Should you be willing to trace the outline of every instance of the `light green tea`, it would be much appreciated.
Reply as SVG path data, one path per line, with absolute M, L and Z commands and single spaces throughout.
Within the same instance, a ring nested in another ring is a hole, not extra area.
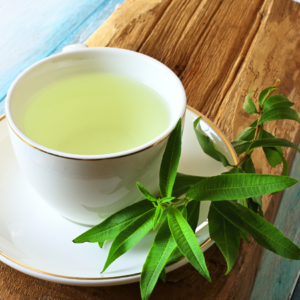
M 167 103 L 159 93 L 144 83 L 125 77 L 111 74 L 87 73 L 63 79 L 48 86 L 36 94 L 34 98 L 29 101 L 23 113 L 22 131 L 32 140 L 46 147 L 62 152 L 85 155 L 94 155 L 114 153 L 134 148 L 148 142 L 158 136 L 168 127 L 170 118 Z

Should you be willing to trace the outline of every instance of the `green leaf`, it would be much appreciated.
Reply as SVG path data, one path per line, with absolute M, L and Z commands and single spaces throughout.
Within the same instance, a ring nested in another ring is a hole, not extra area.
M 284 176 L 288 176 L 289 174 L 289 168 L 288 164 L 286 160 L 283 156 L 281 156 L 283 164 L 283 170 L 282 175 Z
M 261 196 L 257 196 L 259 197 L 252 197 L 253 201 L 259 205 L 261 208 L 262 206 L 262 201 Z
M 172 197 L 172 191 L 176 176 L 180 158 L 181 154 L 181 117 L 175 127 L 168 140 L 166 148 L 164 152 L 160 168 L 159 178 L 159 182 L 160 192 L 162 197 Z
M 173 191 L 172 195 L 176 197 L 180 197 L 181 195 L 185 194 L 190 187 L 199 182 L 202 180 L 206 179 L 207 177 L 196 176 L 183 174 L 184 173 L 177 173 L 176 179 L 173 187 Z
M 254 213 L 250 210 L 237 203 L 230 201 L 223 201 L 214 203 L 216 209 L 226 218 L 233 224 L 243 230 L 250 234 L 258 244 L 267 249 L 283 257 L 290 259 L 300 260 L 300 251 L 299 247 L 290 240 L 283 235 L 282 232 L 262 218 Z
M 177 198 L 175 197 L 167 197 L 165 198 L 159 199 L 159 203 L 162 204 L 163 203 L 170 202 L 175 199 Z
M 246 128 L 238 134 L 234 140 L 235 141 L 252 141 L 254 139 L 256 128 L 250 127 L 248 127 Z
M 165 284 L 166 281 L 166 272 L 164 267 L 159 276 L 159 277 Z
M 240 238 L 240 229 L 235 226 L 230 222 L 221 214 L 216 210 L 213 203 L 211 203 L 208 216 L 209 226 L 209 232 L 210 236 L 215 242 L 222 253 L 227 263 L 227 271 L 225 275 L 229 273 L 233 266 L 237 258 L 239 250 Z
M 270 133 L 262 129 L 261 132 L 262 130 L 262 138 L 275 138 L 275 136 L 274 136 Z M 276 147 L 276 148 L 283 156 L 283 152 L 281 147 Z
M 261 94 L 260 92 L 258 100 L 260 107 L 263 107 L 265 101 L 269 95 L 272 91 L 276 90 L 276 88 L 272 87 L 268 87 L 261 91 Z
M 255 213 L 257 214 L 258 213 L 261 217 L 265 216 L 263 214 L 262 208 L 262 204 L 261 204 L 257 203 L 254 199 L 259 198 L 261 197 L 254 197 L 252 198 L 248 198 L 249 208 L 251 210 Z M 261 203 L 261 201 L 259 202 Z
M 278 150 L 278 148 L 282 149 L 280 148 L 282 147 L 269 147 L 271 148 L 267 148 L 269 149 L 275 153 L 276 151 L 277 155 L 279 155 L 281 160 L 283 164 L 283 170 L 282 175 L 284 176 L 288 176 L 289 172 L 289 167 L 287 162 L 282 153 L 284 152 Z
M 192 200 L 187 205 L 186 209 L 187 213 L 187 217 L 184 219 L 187 219 L 189 225 L 193 231 L 194 233 L 195 231 L 198 223 L 200 208 L 200 203 L 201 202 Z M 183 256 L 183 255 L 179 249 L 180 248 L 176 247 L 170 256 L 167 262 L 167 264 L 171 264 L 171 263 L 179 261 Z
M 256 171 L 252 160 L 250 156 L 242 165 L 242 169 L 243 169 L 245 173 L 254 173 L 254 175 Z
M 154 217 L 155 209 L 152 209 L 139 217 L 130 224 L 119 233 L 114 240 L 110 248 L 109 254 L 104 267 L 101 273 L 102 273 L 106 270 L 108 266 L 118 258 L 129 250 L 140 240 L 150 231 L 153 226 Z
M 157 200 L 155 196 L 154 196 L 145 188 L 138 182 L 136 182 L 136 184 L 139 190 L 145 198 L 153 202 L 156 202 Z
M 184 219 L 187 220 L 187 211 L 186 206 L 182 206 L 179 208 L 177 208 L 181 213 Z
M 249 243 L 249 240 L 247 234 L 244 230 L 240 229 L 240 237 L 244 240 Z
M 171 234 L 168 223 L 168 219 L 165 219 L 158 231 L 152 246 L 149 252 L 145 262 L 143 266 L 140 283 L 141 294 L 143 300 L 148 300 L 154 288 L 159 277 L 163 271 L 166 263 L 172 251 L 176 248 L 176 244 Z
M 99 247 L 102 248 L 103 248 L 104 244 L 104 241 L 100 242 L 98 242 Z
M 265 101 L 263 111 L 265 112 L 271 109 L 281 107 L 290 107 L 294 105 L 295 104 L 291 102 L 283 95 L 274 95 L 270 97 Z
M 190 201 L 186 207 L 187 211 L 187 219 L 188 223 L 193 231 L 194 233 L 197 227 L 199 217 L 200 207 L 200 203 L 201 202 L 192 200 L 193 201 Z
M 270 139 L 265 138 L 263 139 L 254 141 L 250 146 L 248 149 L 248 153 L 256 148 L 263 147 L 278 147 L 276 146 L 285 147 L 289 147 L 295 149 L 299 152 L 300 152 L 300 148 L 298 146 L 291 142 L 285 139 L 277 138 L 268 138 Z
M 153 223 L 153 229 L 154 231 L 157 226 L 159 224 L 161 215 L 162 215 L 163 209 L 160 205 L 158 205 L 155 210 L 155 213 Z
M 262 124 L 271 121 L 286 119 L 294 120 L 300 123 L 300 119 L 296 111 L 290 108 L 286 107 L 279 107 L 272 109 L 271 109 L 263 113 L 263 114 L 259 120 L 259 124 Z
M 262 199 L 260 195 L 259 197 L 255 197 L 249 198 L 258 205 L 258 212 L 261 217 L 264 217 L 263 211 L 262 208 L 263 203 L 262 205 Z
M 142 200 L 123 209 L 109 217 L 101 223 L 95 226 L 79 236 L 72 241 L 75 243 L 92 242 L 103 242 L 107 240 L 113 239 L 127 226 L 131 223 L 138 217 L 142 215 L 149 210 L 153 209 L 153 204 L 147 200 Z
M 269 147 L 263 147 L 263 150 L 267 159 L 269 164 L 274 168 L 275 167 L 282 162 L 281 156 L 280 153 L 277 152 L 276 149 L 277 148 Z M 272 148 L 275 149 L 275 151 L 272 150 Z
M 240 168 L 231 168 L 229 171 L 221 173 L 224 174 L 233 174 L 240 173 L 244 173 L 244 171 Z
M 255 128 L 256 127 L 257 127 L 258 120 L 257 120 L 253 122 L 249 127 Z
M 194 130 L 199 143 L 204 153 L 205 153 L 216 160 L 222 162 L 222 163 L 225 167 L 229 165 L 230 165 L 226 158 L 222 153 L 217 150 L 214 144 L 209 137 L 202 133 L 197 129 L 197 126 L 200 120 L 200 117 L 194 121 Z
M 243 108 L 248 114 L 252 114 L 257 113 L 257 111 L 255 105 L 252 100 L 250 96 L 253 91 L 250 91 L 246 97 L 245 98 L 244 105 L 243 103 Z
M 238 155 L 246 151 L 251 143 L 252 142 L 246 141 L 236 140 L 238 141 L 234 141 L 231 143 L 235 150 Z
M 228 174 L 224 175 L 213 176 L 206 179 L 193 186 L 187 193 L 186 195 L 188 199 L 192 199 L 200 201 L 212 201 L 233 200 L 244 198 L 255 197 L 269 193 L 273 193 L 287 188 L 288 187 L 292 186 L 298 182 L 296 179 L 284 176 L 252 174 Z
M 168 215 L 168 219 L 169 227 L 171 231 L 173 237 L 177 245 L 181 252 L 203 277 L 204 276 L 207 280 L 211 281 L 210 276 L 205 263 L 205 259 L 202 251 L 199 246 L 198 241 L 193 231 L 187 222 L 183 217 L 181 213 L 175 208 L 170 208 Z
M 248 208 L 248 206 L 247 199 L 243 198 L 245 199 L 240 199 L 240 202 L 239 203 L 245 207 Z

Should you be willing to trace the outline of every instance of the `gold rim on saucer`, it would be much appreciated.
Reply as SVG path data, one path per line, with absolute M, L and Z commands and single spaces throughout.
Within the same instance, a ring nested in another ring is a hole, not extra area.
M 77 280 L 101 280 L 118 279 L 132 277 L 136 276 L 141 275 L 141 273 L 137 273 L 126 275 L 111 277 L 88 278 L 81 277 L 77 277 L 65 276 L 51 273 L 47 272 L 37 269 L 33 268 L 14 259 L 7 255 L 1 251 L 0 250 L 0 255 L 1 255 L 7 259 L 21 266 L 33 271 L 47 275 L 63 278 Z M 193 108 L 189 106 L 186 107 L 186 108 L 197 115 L 205 120 L 205 122 L 209 124 L 219 135 L 223 141 L 224 141 L 228 148 L 234 161 L 234 165 L 238 163 L 238 158 L 236 154 L 234 149 L 231 144 L 225 136 L 217 126 L 209 119 L 199 112 Z M 211 238 L 208 238 L 204 243 L 200 245 L 200 248 L 202 248 L 211 242 L 212 242 Z M 40 151 L 45 152 L 31 145 L 24 141 L 26 143 L 30 146 Z M 4 119 L 6 115 L 4 115 L 0 117 L 0 121 Z M 149 147 L 151 147 L 157 144 L 162 141 L 162 140 L 151 146 Z M 182 256 L 181 260 L 185 258 L 183 257 Z M 54 155 L 54 154 L 49 153 L 49 154 Z M 17 136 L 22 140 L 18 135 Z M 141 150 L 142 151 L 146 149 Z M 72 159 L 74 158 L 69 158 Z

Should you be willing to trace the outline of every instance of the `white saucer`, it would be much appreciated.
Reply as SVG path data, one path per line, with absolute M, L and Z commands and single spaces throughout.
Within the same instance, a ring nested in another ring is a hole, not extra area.
M 73 239 L 88 229 L 88 227 L 70 222 L 56 213 L 43 202 L 35 193 L 28 184 L 18 165 L 9 138 L 5 117 L 0 123 L 0 256 L 0 260 L 6 264 L 24 273 L 38 278 L 63 284 L 89 286 L 119 285 L 139 281 L 141 270 L 155 234 L 151 232 L 128 252 L 113 263 L 104 274 L 100 274 L 109 250 L 110 242 L 105 243 L 104 249 L 100 249 L 96 243 L 73 244 Z M 218 147 L 232 164 L 237 161 L 236 155 L 231 145 L 218 128 L 209 120 L 193 109 L 188 107 L 186 114 L 183 138 L 183 148 L 179 171 L 188 174 L 207 176 L 216 175 L 227 170 L 221 164 L 204 154 L 197 141 L 193 129 L 193 121 L 199 116 L 203 117 L 200 125 L 203 131 L 213 139 Z M 199 243 L 204 251 L 213 244 L 208 235 L 207 217 L 209 202 L 201 202 L 200 225 L 197 232 Z M 167 272 L 171 271 L 187 263 L 186 258 L 168 267 Z

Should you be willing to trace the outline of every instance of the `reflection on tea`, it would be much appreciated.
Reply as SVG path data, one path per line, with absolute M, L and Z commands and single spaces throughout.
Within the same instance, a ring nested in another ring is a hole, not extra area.
M 87 73 L 66 78 L 51 84 L 40 91 L 29 101 L 23 113 L 22 130 L 30 139 L 48 148 L 67 153 L 86 155 L 96 155 L 114 153 L 134 148 L 146 143 L 158 136 L 168 127 L 170 119 L 167 104 L 159 93 L 144 83 L 125 77 L 113 74 L 95 73 Z

